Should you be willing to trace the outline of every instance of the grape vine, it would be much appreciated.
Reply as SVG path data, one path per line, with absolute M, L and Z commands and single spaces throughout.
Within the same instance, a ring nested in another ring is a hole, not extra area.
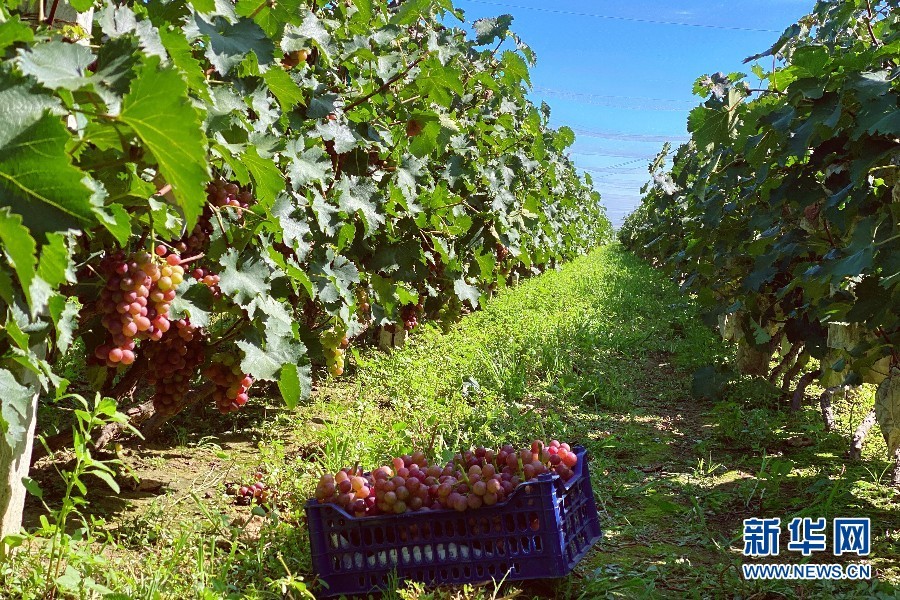
M 799 409 L 807 386 L 817 379 L 826 390 L 820 400 L 826 428 L 834 427 L 829 394 L 844 385 L 880 384 L 875 408 L 891 453 L 897 457 L 895 480 L 900 485 L 900 424 L 892 417 L 900 407 L 900 398 L 888 392 L 900 361 L 900 220 L 897 208 L 900 197 L 900 127 L 896 118 L 900 101 L 897 67 L 896 3 L 890 2 L 818 2 L 813 13 L 788 29 L 770 49 L 747 60 L 777 65 L 770 71 L 755 63 L 753 73 L 767 84 L 764 89 L 752 89 L 743 74 L 716 74 L 698 79 L 694 91 L 707 99 L 690 113 L 688 124 L 693 139 L 673 153 L 671 170 L 664 168 L 671 151 L 667 146 L 650 168 L 653 179 L 640 206 L 628 219 L 618 235 L 624 245 L 666 269 L 705 306 L 710 323 L 719 325 L 724 337 L 738 341 L 738 364 L 745 372 L 783 380 L 784 391 L 799 376 L 791 406 Z M 769 373 L 773 357 L 778 365 Z
M 419 0 L 397 3 L 309 1 L 288 10 L 260 9 L 248 2 L 99 4 L 71 1 L 83 24 L 76 29 L 27 13 L 27 3 L 0 3 L 0 106 L 7 107 L 0 142 L 0 239 L 5 260 L 0 262 L 0 353 L 18 358 L 0 366 L 0 378 L 14 408 L 0 417 L 5 443 L 14 448 L 28 433 L 31 399 L 67 385 L 52 367 L 81 340 L 92 362 L 81 385 L 107 392 L 149 373 L 154 389 L 135 386 L 135 407 L 151 403 L 162 414 L 184 409 L 200 386 L 212 384 L 218 410 L 231 411 L 245 404 L 252 384 L 271 381 L 291 408 L 308 393 L 321 356 L 333 376 L 346 372 L 346 347 L 354 338 L 383 327 L 414 329 L 426 318 L 440 318 L 445 326 L 504 286 L 510 276 L 534 274 L 609 240 L 611 227 L 588 176 L 580 177 L 565 152 L 575 138 L 570 128 L 550 129 L 550 108 L 527 100 L 535 54 L 510 28 L 510 16 L 470 23 L 448 0 Z

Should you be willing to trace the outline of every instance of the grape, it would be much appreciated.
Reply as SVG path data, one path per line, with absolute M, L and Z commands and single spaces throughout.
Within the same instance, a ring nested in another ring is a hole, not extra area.
M 400 316 L 403 321 L 405 330 L 410 331 L 415 328 L 418 324 L 417 316 L 420 311 L 421 305 L 410 305 L 412 304 L 403 306 L 400 310 Z
M 344 370 L 346 349 L 349 344 L 349 340 L 346 335 L 346 328 L 342 326 L 336 326 L 322 333 L 321 340 L 328 370 L 332 376 L 339 376 L 343 374 Z
M 218 409 L 223 414 L 235 411 L 244 406 L 249 400 L 248 391 L 253 382 L 252 377 L 242 371 L 239 364 L 234 360 L 233 356 L 226 354 L 218 354 L 212 357 L 210 365 L 204 371 L 204 375 L 217 386 L 212 395 Z
M 168 329 L 166 333 L 157 330 L 161 337 L 159 342 L 148 346 L 145 355 L 151 366 L 147 375 L 148 382 L 156 386 L 153 400 L 156 410 L 164 414 L 173 414 L 179 410 L 179 403 L 189 390 L 192 379 L 204 358 L 205 339 L 199 329 L 193 325 L 186 318 L 174 322 L 175 327 Z
M 383 466 L 364 474 L 357 469 L 343 469 L 334 475 L 324 474 L 316 487 L 315 497 L 319 502 L 337 504 L 358 518 L 382 514 L 399 514 L 424 510 L 443 510 L 466 511 L 502 503 L 524 482 L 531 481 L 543 474 L 554 472 L 565 482 L 574 477 L 573 469 L 578 459 L 577 454 L 558 442 L 553 447 L 536 439 L 529 447 L 517 450 L 508 444 L 495 451 L 481 447 L 456 454 L 447 465 L 430 464 L 422 451 L 393 458 L 389 466 Z M 550 447 L 557 449 L 557 454 L 551 454 Z
M 97 270 L 105 279 L 105 284 L 96 303 L 101 316 L 101 323 L 110 335 L 103 345 L 105 352 L 95 351 L 95 357 L 110 367 L 133 364 L 136 341 L 143 340 L 159 341 L 169 325 L 169 303 L 176 297 L 176 289 L 183 279 L 183 268 L 178 264 L 181 260 L 177 254 L 171 254 L 165 246 L 161 244 L 154 249 L 155 255 L 145 252 L 138 252 L 128 255 L 120 251 L 109 254 L 102 258 Z

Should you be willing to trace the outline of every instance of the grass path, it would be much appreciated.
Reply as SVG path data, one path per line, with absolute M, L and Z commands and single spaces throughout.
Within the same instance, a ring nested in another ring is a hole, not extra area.
M 202 431 L 196 429 L 197 415 L 186 415 L 164 441 L 128 461 L 137 472 L 168 480 L 159 492 L 134 494 L 131 505 L 96 503 L 97 510 L 120 522 L 105 553 L 111 561 L 91 575 L 131 598 L 283 597 L 278 590 L 295 576 L 311 577 L 302 506 L 320 472 L 355 463 L 373 466 L 414 448 L 428 448 L 435 454 L 476 444 L 522 443 L 535 437 L 565 439 L 586 445 L 593 456 L 591 472 L 606 537 L 568 579 L 510 585 L 425 591 L 416 586 L 390 592 L 386 597 L 421 600 L 445 598 L 664 598 L 897 597 L 890 583 L 900 581 L 900 495 L 879 483 L 888 464 L 876 439 L 860 463 L 847 463 L 842 456 L 850 426 L 865 412 L 861 406 L 837 405 L 841 432 L 825 435 L 812 408 L 793 415 L 780 410 L 784 402 L 763 383 L 738 379 L 724 386 L 715 400 L 692 397 L 692 373 L 708 364 L 728 365 L 729 351 L 700 321 L 693 305 L 656 273 L 616 247 L 608 247 L 501 293 L 482 310 L 469 316 L 446 334 L 425 327 L 406 348 L 387 354 L 371 351 L 358 355 L 348 377 L 321 381 L 308 405 L 291 412 L 269 407 L 246 410 L 235 420 L 202 415 Z M 801 584 L 744 582 L 739 574 L 741 520 L 753 516 L 872 517 L 874 533 L 872 563 L 880 582 Z M 220 482 L 245 477 L 259 468 L 282 496 L 278 518 L 249 517 L 248 508 L 229 506 Z

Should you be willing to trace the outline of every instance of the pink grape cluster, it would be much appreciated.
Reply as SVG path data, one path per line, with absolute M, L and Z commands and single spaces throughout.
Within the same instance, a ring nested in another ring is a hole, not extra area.
M 221 290 L 219 287 L 219 283 L 220 279 L 219 275 L 212 273 L 209 270 L 198 267 L 193 270 L 191 274 L 197 281 L 202 283 L 208 287 L 215 299 L 221 297 Z
M 423 307 L 420 305 L 406 305 L 400 309 L 400 315 L 406 331 L 410 331 L 418 325 L 418 316 Z
M 110 367 L 134 363 L 136 341 L 144 339 L 158 342 L 170 327 L 169 306 L 176 295 L 176 290 L 183 280 L 184 271 L 178 254 L 169 254 L 164 246 L 159 246 L 156 258 L 146 252 L 138 252 L 128 256 L 121 252 L 117 252 L 104 258 L 100 265 L 100 271 L 106 278 L 106 284 L 101 292 L 98 305 L 102 314 L 101 323 L 110 335 L 108 341 L 95 349 L 95 357 Z
M 264 504 L 270 500 L 273 492 L 262 480 L 264 475 L 258 471 L 254 476 L 255 481 L 251 484 L 238 486 L 235 484 L 226 484 L 226 493 L 236 496 L 235 503 L 241 505 L 248 505 L 255 500 L 257 504 Z
M 249 208 L 254 202 L 254 196 L 248 191 L 241 191 L 238 185 L 221 180 L 217 180 L 209 183 L 206 189 L 208 205 L 202 212 L 194 229 L 173 245 L 183 254 L 195 255 L 205 251 L 209 244 L 209 238 L 213 231 L 213 211 L 210 206 L 219 208 L 232 207 L 240 210 Z
M 219 179 L 212 182 L 207 186 L 208 201 L 213 205 L 217 207 L 232 207 L 246 209 L 253 203 L 254 199 L 252 194 L 248 191 L 241 191 L 239 185 Z
M 184 318 L 173 322 L 174 327 L 168 330 L 159 343 L 148 346 L 144 353 L 151 366 L 147 374 L 148 381 L 155 386 L 153 401 L 155 409 L 160 413 L 173 414 L 178 411 L 178 404 L 190 388 L 191 379 L 204 359 L 204 348 L 205 342 L 200 330 Z
M 204 374 L 217 386 L 212 396 L 219 410 L 222 414 L 237 411 L 249 401 L 248 391 L 254 380 L 247 374 L 243 373 L 238 362 L 232 354 L 220 354 L 213 357 L 212 363 L 205 369 Z
M 430 464 L 422 452 L 394 458 L 390 466 L 383 466 L 367 474 L 355 467 L 343 469 L 334 475 L 326 474 L 319 480 L 314 496 L 321 503 L 334 503 L 358 517 L 392 514 L 429 510 L 452 510 L 461 511 L 495 505 L 506 500 L 521 483 L 531 481 L 543 474 L 554 472 L 565 482 L 572 478 L 579 458 L 568 444 L 552 441 L 548 446 L 536 439 L 530 447 L 517 450 L 512 445 L 505 445 L 497 451 L 481 447 L 455 455 L 453 460 L 445 465 Z

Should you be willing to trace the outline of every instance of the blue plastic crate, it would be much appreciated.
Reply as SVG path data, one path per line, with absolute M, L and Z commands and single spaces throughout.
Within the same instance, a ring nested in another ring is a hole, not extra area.
M 473 583 L 491 581 L 562 577 L 568 574 L 602 536 L 583 446 L 575 447 L 578 458 L 574 477 L 565 483 L 555 474 L 540 475 L 537 481 L 522 483 L 503 504 L 461 512 L 444 510 L 356 518 L 334 504 L 321 504 L 312 498 L 306 505 L 313 567 L 318 576 L 328 587 L 320 592 L 321 597 L 363 594 L 385 588 L 394 572 L 400 580 L 420 581 L 430 585 Z

